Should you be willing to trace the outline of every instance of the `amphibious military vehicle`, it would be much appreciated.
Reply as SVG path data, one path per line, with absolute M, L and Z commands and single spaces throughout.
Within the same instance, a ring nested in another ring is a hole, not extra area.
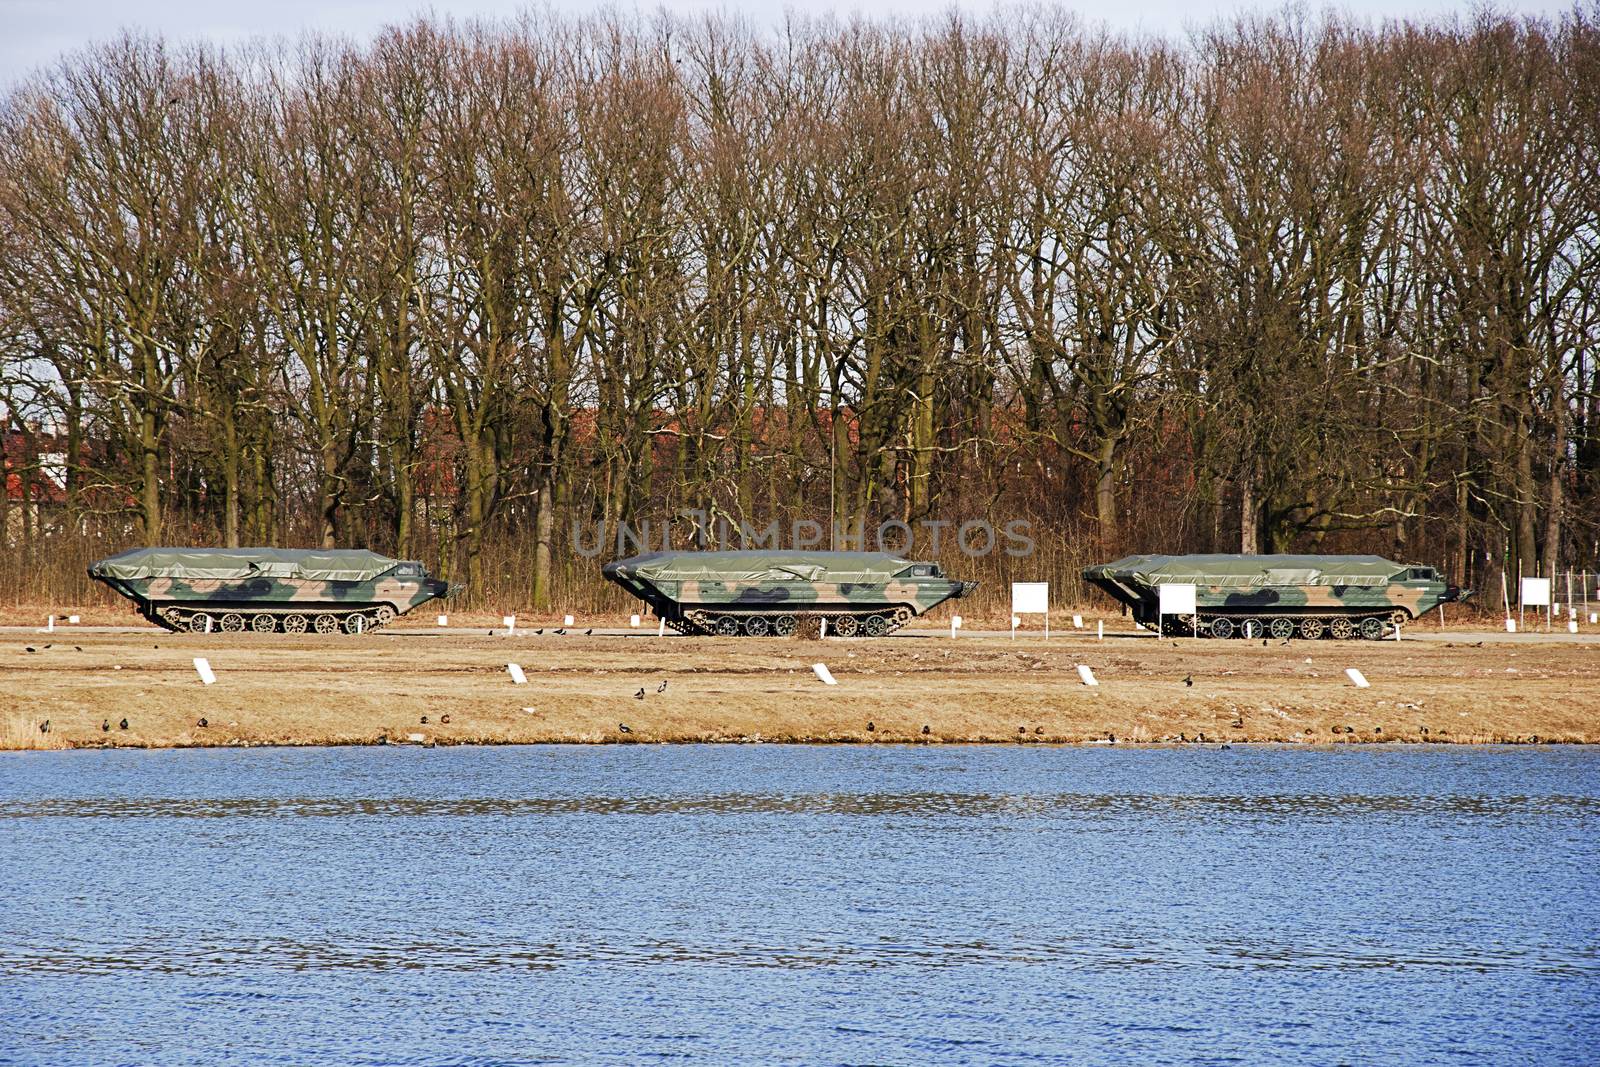
M 135 602 L 148 619 L 171 630 L 271 633 L 275 632 L 360 633 L 385 625 L 416 606 L 452 592 L 446 582 L 430 577 L 421 563 L 395 560 L 364 550 L 203 549 L 149 548 L 126 551 L 91 564 L 88 575 Z
M 786 636 L 827 623 L 828 632 L 844 636 L 884 636 L 947 600 L 971 594 L 977 583 L 947 579 L 938 564 L 913 561 L 888 553 L 854 552 L 711 551 L 666 551 L 635 556 L 603 565 L 602 575 L 644 601 L 656 615 L 674 629 L 687 634 Z
M 1433 567 L 1398 563 L 1371 555 L 1136 555 L 1085 569 L 1084 578 L 1130 608 L 1136 621 L 1149 628 L 1157 626 L 1160 585 L 1169 584 L 1195 585 L 1199 635 L 1220 638 L 1240 637 L 1379 639 L 1392 627 L 1418 617 L 1442 603 L 1461 600 L 1462 592 L 1444 581 Z M 1193 616 L 1163 616 L 1163 632 L 1193 634 Z

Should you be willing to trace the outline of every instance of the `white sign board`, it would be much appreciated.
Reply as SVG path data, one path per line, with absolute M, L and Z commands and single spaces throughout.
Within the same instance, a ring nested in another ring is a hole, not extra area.
M 1045 621 L 1045 636 L 1048 640 L 1049 629 L 1048 583 L 1023 583 L 1013 582 L 1011 586 L 1012 618 L 1012 636 L 1015 637 L 1016 628 L 1022 624 L 1019 616 L 1026 614 L 1043 614 Z
M 1175 583 L 1158 585 L 1159 599 L 1159 611 L 1161 615 L 1191 615 L 1197 612 L 1197 588 L 1194 584 Z
M 1551 584 L 1549 579 L 1545 578 L 1521 577 L 1520 601 L 1523 606 L 1549 606 L 1551 602 Z
M 1023 583 L 1013 582 L 1011 586 L 1011 595 L 1012 613 L 1018 615 L 1030 613 L 1048 614 L 1048 583 Z

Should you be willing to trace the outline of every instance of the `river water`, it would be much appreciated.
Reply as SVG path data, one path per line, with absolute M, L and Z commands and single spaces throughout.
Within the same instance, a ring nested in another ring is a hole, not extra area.
M 1600 750 L 1581 748 L 1354 747 L 1324 750 L 1186 748 L 632 746 L 57 752 L 0 755 L 0 1062 L 455 1064 L 689 1061 L 717 1063 L 1595 1063 L 1600 1048 Z

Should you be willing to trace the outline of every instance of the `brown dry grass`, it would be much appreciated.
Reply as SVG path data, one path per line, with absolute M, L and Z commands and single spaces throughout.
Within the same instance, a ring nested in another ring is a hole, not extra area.
M 1182 741 L 1376 742 L 1600 741 L 1600 644 L 1295 643 L 1290 646 L 1069 637 L 1049 641 L 922 638 L 827 643 L 636 637 L 428 637 L 397 632 L 358 638 L 190 636 L 150 632 L 136 635 L 70 634 L 46 638 L 7 635 L 0 643 L 0 748 L 405 742 L 412 733 L 438 743 L 673 741 L 993 742 Z M 201 686 L 191 663 L 196 654 L 208 657 L 220 681 Z M 827 661 L 840 685 L 823 687 L 810 670 L 813 661 Z M 1373 687 L 1358 691 L 1344 677 L 1347 665 L 1363 669 Z M 1091 690 L 1078 681 L 1077 664 L 1090 665 L 1103 683 Z M 504 667 L 510 661 L 525 667 L 530 684 L 513 686 Z M 49 736 L 36 729 L 45 717 L 53 723 Z

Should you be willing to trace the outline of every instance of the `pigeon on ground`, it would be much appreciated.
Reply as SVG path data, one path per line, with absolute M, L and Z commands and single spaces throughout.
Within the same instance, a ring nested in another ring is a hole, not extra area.
M 1186 687 L 1193 687 L 1193 681 L 1192 674 L 1184 678 L 1183 682 Z
M 635 694 L 635 699 L 641 700 L 645 699 L 645 691 L 642 686 Z
M 75 644 L 74 649 L 75 651 L 82 652 L 82 650 L 81 646 L 76 646 Z
M 197 727 L 204 728 L 208 727 L 209 724 L 207 718 L 202 717 L 196 722 Z
M 1026 726 L 1018 726 L 1018 734 L 1021 735 L 1026 733 Z
M 1036 726 L 1034 732 L 1037 735 L 1042 735 L 1043 731 L 1042 726 Z
M 110 724 L 108 719 L 103 719 L 101 728 L 103 732 L 109 732 L 111 728 Z
M 927 735 L 931 733 L 930 725 L 925 724 L 921 730 L 922 735 Z
M 128 719 L 125 717 L 120 720 L 119 727 L 122 730 L 126 730 L 129 728 L 129 724 Z
M 49 734 L 51 727 L 51 721 L 47 719 L 40 724 L 39 729 L 42 734 Z
M 619 732 L 626 734 L 633 732 L 626 724 L 619 723 L 618 728 Z
M 42 647 L 47 650 L 53 647 L 53 645 L 51 644 L 46 644 Z
M 1263 638 L 1262 643 L 1262 647 L 1268 647 L 1269 641 L 1265 638 Z
M 28 653 L 33 653 L 37 651 L 33 646 L 26 646 L 24 650 Z
M 656 691 L 659 693 L 665 692 L 668 686 L 668 682 L 664 679 L 659 684 Z
M 449 724 L 451 720 L 451 716 L 447 713 L 440 717 L 440 724 Z
M 593 629 L 589 628 L 584 631 L 584 636 L 589 636 L 593 634 Z
M 425 725 L 429 723 L 429 717 L 425 715 L 420 717 L 420 724 Z
M 875 732 L 875 724 L 873 721 L 869 721 L 866 725 L 866 730 L 869 732 Z

